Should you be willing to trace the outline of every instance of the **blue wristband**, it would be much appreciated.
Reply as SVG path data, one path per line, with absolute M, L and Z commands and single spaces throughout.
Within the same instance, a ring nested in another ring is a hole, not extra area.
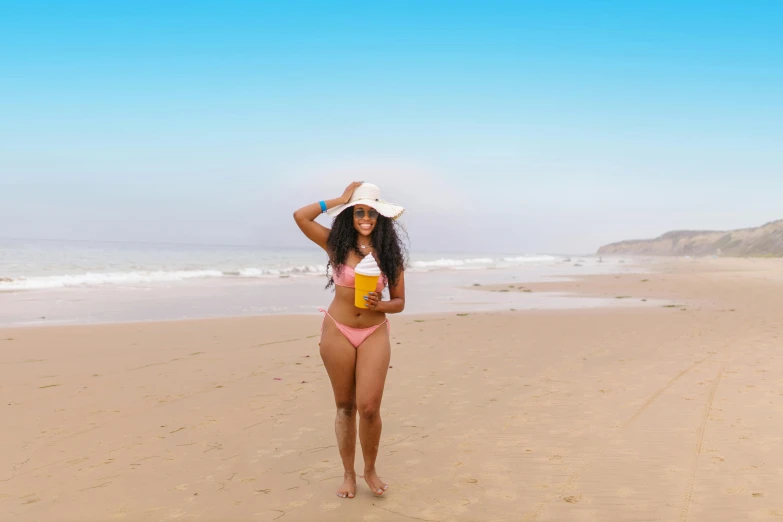
M 321 200 L 323 201 L 319 201 L 322 213 L 324 213 L 327 211 L 327 207 L 325 201 Z

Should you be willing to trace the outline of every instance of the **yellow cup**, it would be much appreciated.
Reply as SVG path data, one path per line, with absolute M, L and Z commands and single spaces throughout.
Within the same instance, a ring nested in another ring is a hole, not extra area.
M 368 308 L 364 297 L 370 293 L 376 291 L 379 276 L 368 276 L 357 273 L 355 275 L 355 306 L 359 308 Z

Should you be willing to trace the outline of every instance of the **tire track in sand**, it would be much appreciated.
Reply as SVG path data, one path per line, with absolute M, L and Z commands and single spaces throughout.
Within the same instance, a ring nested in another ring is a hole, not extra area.
M 592 464 L 605 453 L 608 448 L 617 440 L 618 436 L 634 423 L 656 400 L 681 378 L 715 355 L 714 353 L 694 362 L 675 375 L 662 387 L 654 393 L 622 424 L 616 428 L 605 444 L 591 457 L 586 460 L 557 490 L 551 497 L 540 502 L 534 511 L 523 518 L 523 522 L 533 522 L 540 516 L 546 505 L 562 497 L 563 492 L 573 485 Z M 711 390 L 711 397 L 714 397 L 714 390 Z M 706 415 L 702 421 L 706 424 Z M 713 398 L 709 398 L 710 406 Z M 722 374 L 723 366 L 719 372 Z M 695 480 L 695 471 L 693 475 Z M 681 518 L 680 522 L 685 520 Z
M 723 376 L 726 365 L 725 359 L 710 389 L 703 410 L 700 424 L 697 433 L 697 442 L 694 448 L 691 464 L 691 472 L 684 496 L 684 502 L 680 513 L 679 522 L 686 522 L 692 497 L 693 488 L 695 483 L 699 460 L 702 448 L 706 426 L 718 387 Z

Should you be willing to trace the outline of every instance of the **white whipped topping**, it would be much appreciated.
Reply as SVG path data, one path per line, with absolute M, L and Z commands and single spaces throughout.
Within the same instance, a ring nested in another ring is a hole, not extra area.
M 355 268 L 355 273 L 367 276 L 381 276 L 381 271 L 376 261 L 372 254 L 367 254 L 363 259 Z

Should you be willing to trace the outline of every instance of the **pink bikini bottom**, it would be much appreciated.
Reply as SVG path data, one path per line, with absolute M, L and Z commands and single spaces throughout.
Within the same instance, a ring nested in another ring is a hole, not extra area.
M 390 334 L 390 324 L 388 319 L 380 324 L 365 328 L 357 328 L 344 325 L 335 320 L 325 309 L 318 309 L 333 320 L 338 329 L 355 348 L 357 348 L 373 333 L 382 325 L 386 323 Z M 323 333 L 323 323 L 321 331 Z

